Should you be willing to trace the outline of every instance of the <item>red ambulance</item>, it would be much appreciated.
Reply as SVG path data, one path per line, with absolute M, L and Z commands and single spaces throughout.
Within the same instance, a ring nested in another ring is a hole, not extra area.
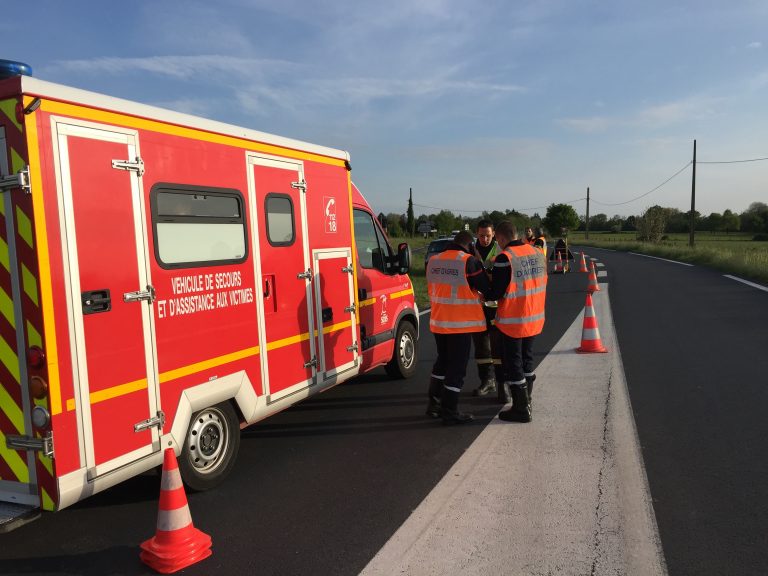
M 162 463 L 163 448 L 172 447 L 178 455 L 183 478 L 191 489 L 203 490 L 219 484 L 235 464 L 240 429 L 363 372 L 383 365 L 392 376 L 409 377 L 416 369 L 419 316 L 408 271 L 411 256 L 405 243 L 393 250 L 363 196 L 351 182 L 349 153 L 16 75 L 0 81 L 0 532 L 44 510 L 58 510 Z

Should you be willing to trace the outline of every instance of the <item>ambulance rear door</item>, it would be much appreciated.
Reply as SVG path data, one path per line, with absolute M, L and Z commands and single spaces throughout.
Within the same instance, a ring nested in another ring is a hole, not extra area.
M 63 253 L 70 311 L 70 329 L 75 397 L 66 400 L 65 410 L 77 410 L 82 442 L 81 448 L 89 480 L 157 451 L 163 419 L 158 403 L 152 306 L 154 301 L 154 290 L 149 276 L 145 212 L 142 185 L 143 163 L 140 158 L 138 134 L 134 131 L 67 119 L 53 119 L 62 223 Z

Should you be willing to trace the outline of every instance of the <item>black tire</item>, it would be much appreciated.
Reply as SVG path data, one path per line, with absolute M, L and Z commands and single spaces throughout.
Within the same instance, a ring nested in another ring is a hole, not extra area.
M 417 335 L 415 327 L 411 321 L 407 320 L 402 320 L 398 326 L 395 339 L 395 345 L 392 358 L 385 368 L 388 375 L 394 378 L 398 378 L 403 379 L 411 377 L 416 371 L 418 358 L 418 352 Z
M 230 402 L 225 402 L 202 410 L 192 416 L 183 449 L 179 458 L 179 466 L 182 479 L 185 485 L 193 491 L 203 491 L 211 489 L 222 483 L 234 467 L 240 442 L 240 429 L 238 415 Z

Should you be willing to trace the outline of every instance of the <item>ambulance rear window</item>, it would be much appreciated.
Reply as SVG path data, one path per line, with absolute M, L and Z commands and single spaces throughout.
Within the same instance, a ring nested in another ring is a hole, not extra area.
M 162 268 L 178 268 L 243 262 L 247 256 L 247 234 L 244 213 L 244 201 L 240 191 L 228 189 L 217 189 L 171 184 L 156 184 L 152 189 L 150 197 L 152 212 L 156 259 Z

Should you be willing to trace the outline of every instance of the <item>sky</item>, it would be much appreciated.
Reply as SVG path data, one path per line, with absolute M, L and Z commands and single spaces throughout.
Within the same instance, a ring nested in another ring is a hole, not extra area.
M 349 151 L 354 181 L 377 212 L 405 213 L 411 188 L 417 216 L 445 209 L 470 217 L 484 211 L 513 209 L 532 215 L 555 203 L 568 203 L 584 215 L 586 191 L 590 187 L 590 214 L 638 215 L 653 204 L 690 210 L 693 140 L 697 140 L 696 209 L 704 215 L 729 209 L 740 213 L 754 201 L 768 202 L 768 161 L 704 164 L 768 158 L 768 7 L 766 0 L 538 0 L 333 0 L 216 0 L 137 0 L 127 3 L 40 0 L 34 3 L 5 0 L 5 16 L 0 22 L 0 58 L 26 62 L 38 78 Z

